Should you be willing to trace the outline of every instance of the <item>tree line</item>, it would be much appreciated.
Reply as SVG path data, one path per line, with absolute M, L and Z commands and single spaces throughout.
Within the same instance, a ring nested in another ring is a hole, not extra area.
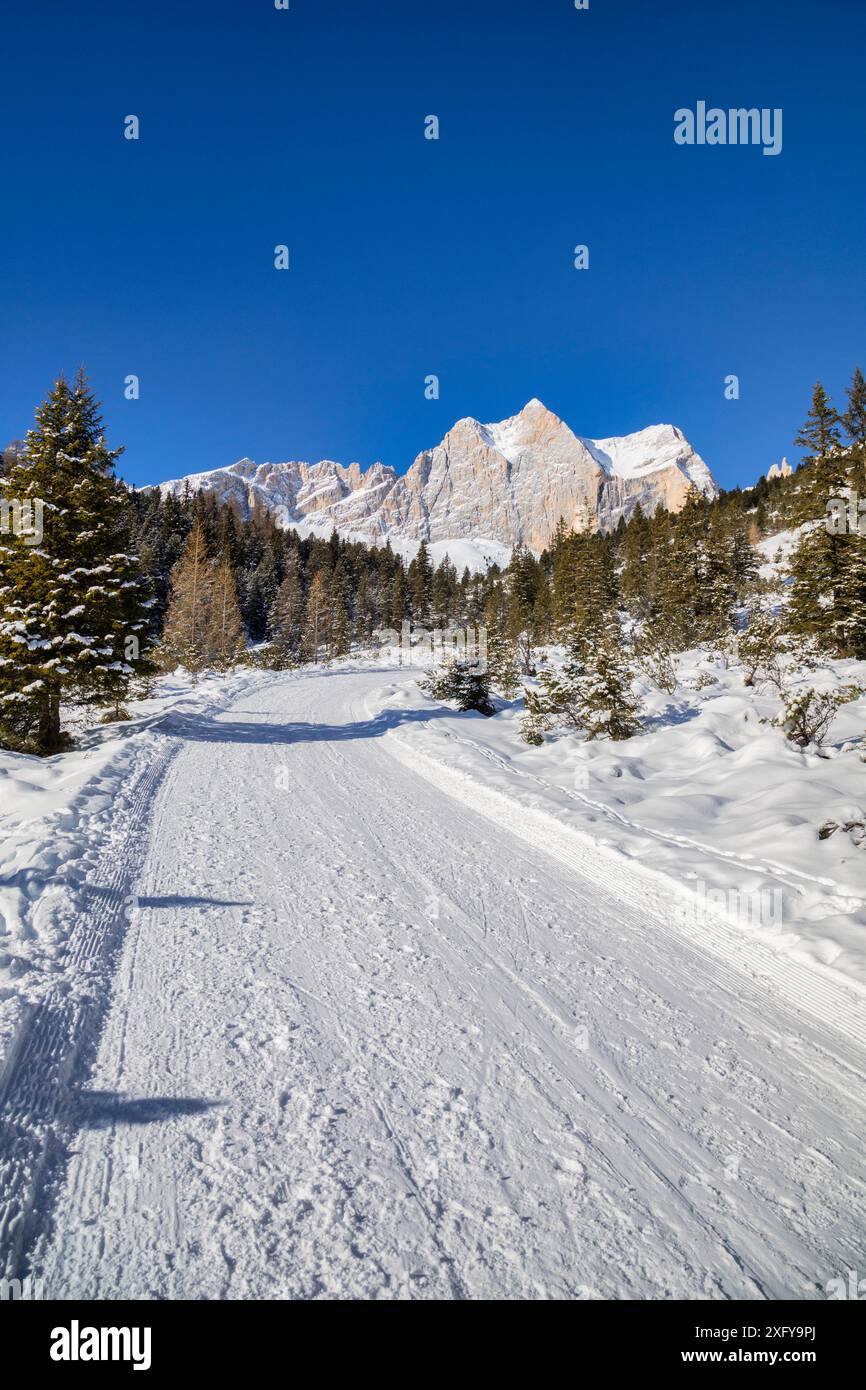
M 535 670 L 539 648 L 564 642 L 575 679 L 580 671 L 600 710 L 615 688 L 623 719 L 604 731 L 620 737 L 634 724 L 627 697 L 629 663 L 642 659 L 663 679 L 672 652 L 704 643 L 722 643 L 748 623 L 771 644 L 802 638 L 830 656 L 866 657 L 866 538 L 856 528 L 834 535 L 823 523 L 827 499 L 846 490 L 866 493 L 866 383 L 858 368 L 839 413 L 819 383 L 796 443 L 807 452 L 795 474 L 728 491 L 710 502 L 693 489 L 680 512 L 645 515 L 639 506 L 610 533 L 574 532 L 562 521 L 549 547 L 539 557 L 517 546 L 508 567 L 460 575 L 448 558 L 434 566 L 425 541 L 408 564 L 391 548 L 282 530 L 264 506 L 254 501 L 247 516 L 208 491 L 131 490 L 113 472 L 122 450 L 108 448 L 97 403 L 83 374 L 54 384 L 25 439 L 4 451 L 0 495 L 6 504 L 0 529 L 0 744 L 20 751 L 51 754 L 65 747 L 61 707 L 70 701 L 102 710 L 104 719 L 124 717 L 124 703 L 158 672 L 181 665 L 195 674 L 249 660 L 277 669 L 344 656 L 385 627 L 486 627 L 492 677 L 506 691 Z M 768 534 L 801 527 L 785 578 L 790 600 L 768 628 L 766 585 L 759 577 L 755 544 Z M 39 537 L 9 522 L 29 499 L 41 502 L 44 527 Z M 546 715 L 543 700 L 534 713 L 537 734 L 557 702 L 551 687 Z

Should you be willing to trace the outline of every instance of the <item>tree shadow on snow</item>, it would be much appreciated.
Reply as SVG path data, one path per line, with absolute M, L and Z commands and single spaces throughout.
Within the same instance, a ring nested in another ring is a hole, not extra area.
M 188 897 L 177 895 L 166 895 L 164 896 L 138 896 L 136 900 L 139 907 L 148 908 L 182 908 L 205 907 L 254 907 L 252 900 L 226 900 L 194 896 Z
M 70 1119 L 77 1128 L 103 1128 L 115 1125 L 133 1125 L 157 1123 L 176 1117 L 201 1114 L 226 1103 L 222 1101 L 201 1098 L 160 1096 L 135 1098 L 111 1091 L 81 1091 L 72 1096 Z
M 413 723 L 424 723 L 454 713 L 448 708 L 440 710 L 389 710 L 371 719 L 342 724 L 298 722 L 278 723 L 214 720 L 177 716 L 166 727 L 167 732 L 190 741 L 204 741 L 259 744 L 286 744 L 310 742 L 337 742 L 380 737 L 391 729 Z

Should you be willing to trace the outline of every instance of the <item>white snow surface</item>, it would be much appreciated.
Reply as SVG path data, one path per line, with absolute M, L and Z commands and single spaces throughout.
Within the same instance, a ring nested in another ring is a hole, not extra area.
M 46 1296 L 66 1298 L 815 1298 L 862 1260 L 866 1046 L 862 960 L 863 851 L 834 837 L 813 845 L 813 819 L 848 791 L 855 753 L 817 761 L 787 751 L 780 733 L 742 718 L 750 697 L 723 672 L 718 687 L 676 697 L 670 721 L 620 746 L 558 739 L 540 750 L 518 745 L 513 706 L 491 719 L 455 714 L 418 693 L 416 674 L 358 662 L 288 675 L 242 674 L 189 691 L 176 680 L 138 720 L 48 764 L 0 755 L 21 830 L 10 859 L 26 889 L 24 941 L 40 942 L 39 905 L 53 893 L 71 903 L 67 957 L 56 920 L 53 1007 L 30 1014 L 0 1078 L 19 1144 L 1 1173 L 0 1252 L 45 1280 Z M 750 931 L 716 913 L 693 912 L 696 876 L 710 883 L 780 885 L 802 915 L 778 932 Z M 48 1130 L 71 1155 L 49 1184 L 54 1210 L 32 1206 L 35 1159 L 20 1160 L 22 1134 L 38 1153 Z M 113 902 L 120 929 L 105 951 Z
M 715 489 L 715 484 L 709 469 L 702 458 L 694 453 L 682 431 L 670 424 L 658 424 L 627 435 L 601 439 L 585 439 L 581 440 L 607 473 L 625 479 L 638 479 L 672 465 L 679 467 L 701 490 L 712 496 Z

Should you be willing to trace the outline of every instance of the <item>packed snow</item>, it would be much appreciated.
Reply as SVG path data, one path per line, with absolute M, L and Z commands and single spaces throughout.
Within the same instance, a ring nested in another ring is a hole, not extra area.
M 819 823 L 856 801 L 863 765 L 848 743 L 862 728 L 863 704 L 842 710 L 828 758 L 791 751 L 736 674 L 685 659 L 676 696 L 655 698 L 650 731 L 617 746 L 558 736 L 542 749 L 518 744 L 514 704 L 487 720 L 433 703 L 417 690 L 418 672 L 359 661 L 280 675 L 244 672 L 199 683 L 170 679 L 128 725 L 83 733 L 80 750 L 41 763 L 3 753 L 5 942 L 20 964 L 6 968 L 4 1006 L 20 1005 L 1 1080 L 15 1145 L 3 1155 L 0 1266 L 42 1278 L 49 1298 L 817 1298 L 862 1257 L 864 1048 L 863 850 L 846 832 L 818 840 Z M 765 892 L 781 919 L 745 923 L 711 896 L 716 888 Z

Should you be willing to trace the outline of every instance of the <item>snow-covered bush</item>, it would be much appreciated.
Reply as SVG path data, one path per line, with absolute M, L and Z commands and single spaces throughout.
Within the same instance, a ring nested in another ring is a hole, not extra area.
M 659 636 L 647 633 L 641 635 L 634 644 L 634 654 L 636 667 L 644 674 L 661 690 L 669 694 L 675 693 L 677 686 L 677 673 L 671 649 Z
M 820 747 L 827 735 L 839 708 L 844 704 L 858 698 L 863 692 L 858 686 L 846 685 L 833 691 L 821 692 L 811 688 L 787 692 L 783 697 L 783 711 L 774 722 L 783 729 L 790 741 L 802 747 L 813 745 Z
M 568 726 L 584 733 L 588 741 L 600 736 L 616 740 L 628 738 L 640 730 L 639 705 L 632 693 L 633 666 L 622 645 L 613 634 L 598 634 L 592 637 L 582 634 L 573 639 L 566 660 L 560 670 L 546 670 L 541 673 L 539 691 L 525 690 L 526 711 L 521 729 L 524 741 L 534 744 L 542 743 L 544 730 Z
M 420 688 L 434 699 L 445 701 L 454 700 L 461 711 L 477 711 L 488 717 L 495 713 L 490 694 L 490 683 L 488 671 L 478 662 L 455 659 L 447 662 L 419 682 Z

